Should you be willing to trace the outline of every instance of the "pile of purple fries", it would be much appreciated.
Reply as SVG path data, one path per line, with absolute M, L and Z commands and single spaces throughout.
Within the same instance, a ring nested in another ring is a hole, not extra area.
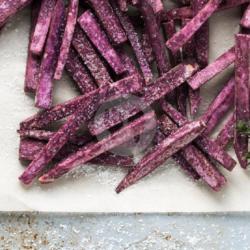
M 40 109 L 38 113 L 21 122 L 19 130 L 20 138 L 19 158 L 30 163 L 19 178 L 23 184 L 30 185 L 37 177 L 42 184 L 50 183 L 79 167 L 83 168 L 85 163 L 126 168 L 128 173 L 116 189 L 117 194 L 150 174 L 170 158 L 174 160 L 186 174 L 195 180 L 201 180 L 214 190 L 219 192 L 228 182 L 218 168 L 222 167 L 231 172 L 237 163 L 227 151 L 227 146 L 233 141 L 234 148 L 241 167 L 246 169 L 248 165 L 248 146 L 250 107 L 250 0 L 175 0 L 175 7 L 171 8 L 161 0 L 53 0 L 0 0 L 0 27 L 3 27 L 10 18 L 26 6 L 31 5 L 31 23 L 24 91 L 35 95 L 35 106 Z M 216 12 L 235 7 L 241 8 L 243 15 L 241 19 L 239 33 L 235 35 L 235 45 L 209 64 L 209 18 Z M 196 119 L 191 121 L 188 117 L 196 117 L 201 101 L 200 88 L 234 63 L 234 73 L 203 114 Z M 61 79 L 64 69 L 73 80 L 79 92 L 79 96 L 60 104 L 53 105 L 53 81 Z M 153 131 L 155 135 L 137 164 L 132 155 L 119 154 L 112 150 L 123 146 L 127 147 L 139 137 Z M 217 125 L 221 122 L 228 112 L 232 113 L 215 140 L 209 137 Z M 109 107 L 101 112 L 97 112 L 101 106 L 108 103 Z M 137 97 L 131 101 L 130 95 Z M 52 129 L 56 123 L 58 129 Z

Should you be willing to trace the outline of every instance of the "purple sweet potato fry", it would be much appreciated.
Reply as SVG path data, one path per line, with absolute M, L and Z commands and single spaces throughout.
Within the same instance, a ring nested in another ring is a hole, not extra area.
M 144 156 L 140 161 L 128 174 L 116 188 L 116 192 L 119 193 L 129 186 L 134 184 L 141 179 L 151 173 L 157 168 L 161 165 L 169 158 L 183 148 L 192 142 L 196 138 L 201 134 L 205 127 L 204 123 L 199 121 L 195 121 L 187 124 L 171 134 L 159 144 L 154 147 L 151 151 Z
M 247 9 L 246 9 L 244 14 L 242 18 L 240 23 L 243 27 L 248 28 L 250 28 L 250 4 Z
M 171 92 L 177 87 L 181 85 L 185 80 L 197 70 L 196 66 L 190 65 L 191 64 L 185 65 L 182 64 L 177 66 L 156 80 L 154 83 L 143 88 L 142 92 L 145 94 L 135 100 L 134 99 L 114 107 L 107 111 L 100 114 L 95 117 L 95 119 L 88 124 L 88 128 L 92 135 L 97 135 L 112 127 L 133 116 L 150 106 L 151 104 L 165 96 L 167 94 Z
M 10 17 L 14 16 L 18 11 L 22 9 L 28 5 L 33 1 L 30 0 L 1 0 L 0 3 L 0 27 L 2 27 Z
M 233 141 L 234 136 L 235 124 L 236 120 L 235 118 L 235 114 L 233 114 L 228 120 L 221 131 L 219 133 L 215 141 L 217 144 L 223 148 L 224 148 L 231 142 L 229 141 Z
M 56 0 L 42 0 L 41 6 L 38 18 L 32 39 L 30 49 L 33 54 L 40 55 L 42 54 L 46 41 L 46 40 L 49 30 L 52 18 L 55 15 L 54 10 L 56 4 Z
M 140 0 L 137 5 L 137 6 L 143 17 L 145 23 L 145 27 L 154 53 L 158 70 L 160 75 L 166 73 L 170 68 L 169 62 L 168 62 L 162 34 L 160 33 L 160 29 L 156 17 L 152 8 L 148 2 L 143 0 Z
M 177 125 L 173 122 L 172 121 L 167 115 L 164 114 L 158 119 L 159 127 L 157 131 L 157 145 L 173 132 L 177 130 L 178 129 Z M 198 180 L 200 177 L 194 169 L 186 159 L 186 158 L 181 155 L 181 151 L 178 152 L 172 156 L 172 159 L 178 164 L 179 164 L 184 171 L 195 180 Z
M 197 62 L 201 68 L 201 69 L 205 68 L 208 64 L 209 50 L 209 22 L 205 22 L 197 32 L 194 37 L 195 45 L 196 58 Z M 192 0 L 191 2 L 192 8 L 195 14 L 197 14 L 205 5 L 208 1 L 209 0 Z
M 190 144 L 182 150 L 175 154 L 174 156 L 178 156 L 185 160 L 192 167 L 196 174 L 198 173 L 206 183 L 216 191 L 219 191 L 224 184 L 226 183 L 225 179 L 216 168 L 207 158 L 202 152 L 193 145 Z M 165 123 L 161 126 L 165 134 L 168 135 L 168 131 L 166 131 L 167 127 L 172 127 L 172 132 L 177 130 L 178 128 L 176 124 L 168 118 L 166 120 L 165 118 Z
M 103 87 L 93 91 L 86 95 L 81 98 L 83 98 L 81 102 L 79 102 L 73 114 L 68 118 L 66 122 L 49 141 L 40 153 L 36 157 L 29 166 L 19 178 L 24 184 L 30 184 L 39 174 L 45 167 L 55 156 L 62 147 L 68 142 L 71 137 L 75 135 L 78 130 L 83 123 L 90 120 L 94 114 L 94 113 L 103 102 L 110 101 L 122 97 L 124 93 L 125 95 L 136 89 L 138 92 L 138 87 L 142 87 L 139 81 L 135 83 L 132 81 L 128 81 L 128 77 L 127 79 L 123 79 L 115 83 L 111 86 L 103 86 Z M 134 87 L 136 83 L 138 86 Z
M 31 49 L 30 51 L 32 36 L 33 38 L 34 31 L 36 24 L 40 7 L 40 3 L 36 0 L 32 5 L 31 21 L 30 34 L 27 59 L 26 65 L 26 69 L 24 87 L 24 91 L 28 93 L 33 93 L 36 91 L 40 66 L 40 58 L 32 54 Z
M 85 163 L 98 156 L 130 140 L 136 136 L 140 134 L 149 130 L 153 129 L 156 125 L 155 115 L 153 111 L 148 113 L 137 119 L 128 125 L 122 128 L 100 141 L 87 147 L 84 147 L 75 153 L 71 155 L 63 161 L 58 164 L 46 174 L 39 178 L 39 181 L 44 184 L 52 182 L 80 165 Z
M 43 142 L 30 139 L 22 139 L 21 141 L 20 139 L 19 152 L 19 160 L 33 161 L 35 155 L 39 153 L 44 146 L 46 144 Z
M 188 89 L 188 96 L 190 109 L 190 113 L 191 115 L 195 115 L 197 112 L 201 102 L 201 98 L 199 89 L 195 90 L 193 90 L 190 86 Z
M 203 119 L 207 126 L 206 131 L 205 129 L 204 134 L 209 135 L 226 113 L 233 105 L 234 101 L 235 85 L 235 81 L 234 77 L 229 80 L 229 81 L 224 87 L 214 100 L 212 102 L 209 106 L 205 113 L 202 115 L 201 119 Z
M 159 13 L 159 12 L 163 11 L 164 8 L 162 0 L 145 0 L 148 1 L 150 5 L 151 5 L 153 9 L 155 14 Z
M 22 130 L 18 131 L 22 139 L 25 138 L 33 139 L 41 141 L 48 141 L 54 136 L 56 132 L 49 131 L 45 130 L 34 130 L 30 129 L 32 130 Z M 79 146 L 81 146 L 86 144 L 93 140 L 93 137 L 89 135 L 85 134 L 87 135 L 80 135 L 72 136 L 69 140 L 70 143 Z
M 182 7 L 180 8 L 174 8 L 170 10 L 166 10 L 162 11 L 159 15 L 161 16 L 159 18 L 161 22 L 165 22 L 173 20 L 180 20 L 188 18 L 192 18 L 193 16 L 193 11 L 191 7 Z
M 69 51 L 73 36 L 77 20 L 79 1 L 80 0 L 70 0 L 68 10 L 67 16 L 67 20 L 61 46 L 56 68 L 54 78 L 58 80 L 61 79 L 64 68 L 67 61 Z
M 249 73 L 249 66 L 250 66 L 249 62 L 250 56 L 249 58 L 250 46 L 250 35 L 237 34 L 236 37 L 235 56 L 236 54 L 235 65 L 235 108 L 236 124 L 243 122 L 248 123 L 250 116 L 250 104 L 249 106 L 250 101 L 249 82 L 250 78 Z M 236 125 L 235 127 L 234 146 L 236 154 L 242 168 L 247 168 L 248 161 L 246 157 L 248 152 L 248 136 L 239 133 Z
M 143 79 L 138 75 L 132 75 L 117 82 L 110 85 L 105 85 L 96 90 L 90 92 L 83 96 L 79 96 L 63 103 L 59 104 L 48 110 L 39 113 L 27 119 L 19 125 L 21 130 L 28 129 L 38 129 L 43 128 L 47 125 L 54 121 L 57 121 L 73 114 L 78 108 L 78 107 L 83 105 L 88 102 L 88 99 L 94 98 L 98 94 L 101 103 L 105 102 L 110 101 L 110 96 L 113 98 L 117 97 L 124 96 L 131 93 L 138 92 L 141 88 L 143 84 Z
M 79 18 L 78 21 L 81 27 L 85 32 L 91 41 L 99 51 L 100 53 L 106 60 L 115 72 L 117 75 L 122 74 L 125 70 L 122 63 L 121 59 L 118 54 L 112 46 L 108 39 L 108 38 L 104 31 L 101 27 L 97 20 L 90 10 L 86 10 Z
M 93 159 L 88 163 L 92 164 L 106 166 L 126 167 L 130 167 L 134 166 L 134 162 L 132 158 L 128 156 L 122 156 L 114 154 L 114 153 L 107 152 Z M 20 141 L 19 154 L 19 159 L 21 160 L 30 161 L 34 160 L 36 156 L 43 148 L 46 144 L 42 142 L 36 140 L 24 139 Z M 63 147 L 58 153 L 55 157 L 55 161 L 57 162 L 62 160 L 71 154 L 76 152 L 78 151 L 80 147 L 75 146 L 77 145 L 68 144 Z
M 169 49 L 174 52 L 179 50 L 186 42 L 190 40 L 190 39 L 200 28 L 218 8 L 222 0 L 209 0 L 207 4 L 198 12 L 198 14 L 193 17 L 189 23 L 178 32 L 170 39 L 168 40 L 166 44 Z
M 222 71 L 232 64 L 235 60 L 235 49 L 234 47 L 227 51 L 219 57 L 213 62 L 208 65 L 207 67 L 202 70 L 198 72 L 193 76 L 189 79 L 188 78 L 188 83 L 194 90 L 197 89 L 210 80 Z
M 236 164 L 235 160 L 215 142 L 211 140 L 207 137 L 203 135 L 197 138 L 194 142 L 202 151 L 222 165 L 226 170 L 232 171 Z M 169 104 L 165 102 L 165 103 L 161 104 L 164 111 L 178 126 L 182 126 L 188 122 L 187 118 L 182 115 L 175 109 Z
M 155 59 L 155 58 L 152 47 L 150 43 L 148 34 L 145 32 L 142 33 L 141 42 L 143 51 L 147 59 L 148 63 L 152 63 Z
M 87 70 L 83 64 L 80 57 L 76 51 L 72 48 L 70 48 L 67 61 L 65 68 L 69 74 L 73 79 L 77 85 L 82 94 L 85 94 L 97 88 L 97 87 L 92 77 Z
M 53 77 L 55 70 L 60 48 L 62 39 L 62 35 L 64 27 L 65 21 L 65 6 L 63 0 L 58 0 L 55 6 L 51 22 L 50 29 L 45 47 L 44 54 L 41 63 L 39 75 L 39 79 L 37 87 L 35 102 L 35 106 L 39 108 L 46 109 L 50 108 L 52 104 Z
M 122 59 L 123 63 L 124 64 L 126 69 L 126 73 L 123 75 L 128 76 L 136 74 L 140 74 L 140 73 L 132 59 L 126 54 L 124 50 L 120 50 L 119 53 L 120 58 Z
M 80 56 L 84 63 L 91 73 L 96 82 L 98 86 L 101 86 L 112 83 L 112 80 L 106 67 L 92 45 L 89 41 L 84 33 L 79 26 L 76 26 L 76 27 L 72 43 L 73 46 L 76 50 Z
M 112 4 L 114 10 L 120 21 L 122 26 L 126 33 L 129 41 L 134 51 L 141 70 L 146 83 L 150 83 L 151 82 L 153 78 L 153 74 L 150 68 L 150 66 L 145 55 L 138 35 L 132 23 L 129 18 L 129 17 L 126 13 L 122 13 L 119 9 L 115 3 L 115 0 L 111 0 Z
M 128 9 L 128 4 L 127 0 L 117 0 L 119 8 L 121 11 L 126 12 Z
M 95 12 L 105 29 L 108 35 L 113 42 L 118 45 L 119 44 L 126 42 L 127 38 L 125 33 L 121 26 L 121 25 L 110 4 L 109 1 L 105 0 L 89 0 Z

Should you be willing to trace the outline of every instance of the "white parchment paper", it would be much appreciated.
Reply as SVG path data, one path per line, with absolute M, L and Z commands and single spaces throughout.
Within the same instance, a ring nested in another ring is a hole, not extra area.
M 23 187 L 18 180 L 18 176 L 22 173 L 24 166 L 18 161 L 18 149 L 19 139 L 16 132 L 20 121 L 37 112 L 33 105 L 33 100 L 30 96 L 24 95 L 23 86 L 29 26 L 29 10 L 24 10 L 7 25 L 0 36 L 0 211 L 25 211 L 30 210 L 56 212 L 207 212 L 230 211 L 250 211 L 250 199 L 248 199 L 250 191 L 250 175 L 248 171 L 243 171 L 239 166 L 231 173 L 221 169 L 227 178 L 229 184 L 219 193 L 213 192 L 202 183 L 195 183 L 186 176 L 170 161 L 146 178 L 119 195 L 114 192 L 115 187 L 124 176 L 126 171 L 120 169 L 99 167 L 85 167 L 77 177 L 63 179 L 50 186 L 40 186 L 36 184 L 28 188 Z M 211 21 L 211 61 L 232 46 L 234 42 L 234 34 L 237 33 L 240 14 L 239 10 L 230 10 L 215 14 Z M 214 79 L 201 90 L 204 97 L 202 111 L 219 91 L 230 75 L 231 69 Z M 71 89 L 72 83 L 66 76 L 64 80 L 55 84 L 55 103 L 67 99 L 77 94 Z

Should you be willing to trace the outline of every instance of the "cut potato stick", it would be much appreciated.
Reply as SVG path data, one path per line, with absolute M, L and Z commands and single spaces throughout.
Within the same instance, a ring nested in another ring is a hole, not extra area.
M 2 27 L 10 17 L 14 16 L 18 11 L 22 9 L 28 5 L 33 1 L 30 0 L 1 0 L 0 5 L 0 27 Z
M 151 5 L 153 9 L 155 14 L 159 13 L 159 12 L 163 11 L 164 8 L 162 0 L 145 0 L 148 1 L 150 5 Z
M 145 32 L 143 32 L 141 40 L 142 48 L 145 55 L 147 59 L 148 63 L 152 63 L 155 59 L 155 58 L 152 47 L 150 43 L 148 34 Z
M 219 163 L 226 169 L 230 171 L 232 171 L 236 164 L 235 160 L 225 151 L 218 145 L 207 137 L 202 135 L 196 139 L 194 143 L 205 153 L 213 159 L 217 161 Z M 161 104 L 164 111 L 178 126 L 182 126 L 188 122 L 187 118 L 182 115 L 168 103 L 165 102 Z
M 118 4 L 121 11 L 126 12 L 128 9 L 128 5 L 127 0 L 118 0 Z
M 201 178 L 212 188 L 216 191 L 219 191 L 226 182 L 225 178 L 222 175 L 205 155 L 195 146 L 191 144 L 189 144 L 189 145 L 180 151 L 173 156 L 177 156 L 181 157 L 187 161 L 193 169 L 193 172 L 194 170 L 197 176 L 197 172 Z M 172 128 L 172 132 L 176 131 L 178 128 L 176 124 L 171 120 L 167 117 L 161 127 L 166 135 L 169 135 L 168 131 L 168 127 Z
M 235 49 L 234 47 L 232 48 L 223 54 L 205 68 L 202 70 L 198 72 L 188 80 L 188 83 L 194 90 L 197 89 L 210 80 L 214 77 L 232 64 L 235 60 Z
M 144 95 L 134 100 L 131 100 L 114 107 L 107 111 L 95 117 L 95 119 L 88 124 L 88 128 L 92 135 L 97 135 L 131 117 L 150 106 L 151 104 L 165 96 L 167 94 L 171 92 L 177 87 L 181 85 L 185 80 L 197 70 L 196 66 L 180 64 L 156 80 L 153 84 L 149 85 L 143 89 Z
M 74 98 L 61 104 L 59 104 L 48 110 L 39 113 L 27 119 L 19 125 L 21 130 L 28 129 L 38 129 L 46 127 L 49 124 L 54 121 L 57 121 L 71 115 L 76 111 L 78 107 L 84 104 L 90 98 L 89 95 L 93 97 L 99 92 L 100 101 L 103 102 L 109 101 L 108 97 L 113 93 L 122 96 L 131 93 L 138 92 L 141 88 L 143 84 L 142 78 L 138 75 L 132 75 L 117 82 L 110 85 L 106 85 L 101 87 L 95 91 L 90 92 L 85 95 Z M 104 93 L 110 93 L 108 95 Z
M 128 187 L 134 184 L 141 179 L 151 173 L 157 168 L 161 165 L 169 158 L 177 152 L 192 142 L 196 138 L 201 134 L 205 127 L 204 123 L 199 121 L 195 121 L 187 124 L 179 129 L 173 133 L 159 144 L 154 147 L 150 152 L 143 157 L 140 161 L 128 174 L 116 188 L 116 192 L 119 193 Z
M 96 14 L 103 25 L 108 35 L 112 41 L 116 44 L 120 44 L 126 42 L 127 38 L 125 33 L 121 26 L 121 25 L 110 4 L 109 1 L 105 0 L 89 0 Z
M 98 109 L 99 105 L 105 102 L 120 98 L 124 95 L 131 93 L 136 88 L 137 92 L 140 86 L 139 81 L 135 83 L 139 86 L 135 87 L 135 84 L 127 79 L 123 79 L 110 86 L 103 86 L 103 87 L 93 91 L 83 97 L 81 102 L 78 101 L 78 104 L 74 111 L 74 113 L 68 118 L 66 122 L 49 141 L 40 153 L 36 157 L 29 166 L 19 178 L 24 184 L 30 184 L 39 174 L 46 166 L 55 156 L 62 147 L 68 142 L 71 137 L 75 135 L 78 130 L 83 123 L 90 120 L 94 114 L 94 112 Z
M 249 5 L 244 14 L 242 18 L 240 23 L 242 26 L 246 28 L 250 28 L 250 5 Z
M 108 38 L 97 21 L 97 20 L 91 12 L 90 10 L 87 10 L 79 17 L 78 21 L 81 27 L 85 32 L 91 41 L 110 65 L 116 74 L 122 74 L 125 70 L 122 63 L 121 59 L 118 54 L 112 46 L 109 41 Z
M 31 49 L 31 41 L 33 37 L 36 24 L 40 7 L 41 7 L 39 2 L 35 1 L 32 5 L 31 21 L 30 34 L 28 49 L 28 54 L 26 64 L 26 69 L 24 87 L 24 91 L 28 93 L 35 93 L 37 87 L 39 74 L 40 64 L 40 58 L 32 54 Z
M 112 80 L 110 75 L 106 67 L 92 45 L 89 41 L 84 33 L 78 25 L 75 30 L 75 31 L 72 43 L 73 46 L 79 54 L 84 63 L 91 73 L 96 82 L 98 86 L 101 86 L 112 83 Z
M 79 0 L 70 0 L 68 9 L 66 26 L 65 29 L 60 50 L 60 53 L 58 59 L 57 66 L 55 72 L 54 79 L 58 80 L 61 79 L 64 68 L 67 61 L 69 51 L 73 36 L 77 19 L 78 11 Z
M 52 182 L 80 165 L 85 163 L 98 156 L 124 143 L 129 141 L 136 136 L 154 128 L 156 125 L 155 115 L 154 112 L 151 112 L 146 114 L 124 127 L 100 141 L 96 143 L 86 147 L 84 147 L 64 160 L 58 164 L 46 174 L 39 178 L 40 183 L 48 183 Z
M 49 31 L 51 21 L 54 14 L 54 9 L 56 4 L 56 0 L 42 0 L 41 7 L 38 18 L 37 23 L 35 27 L 34 34 L 32 38 L 30 49 L 33 54 L 41 55 L 43 51 L 48 33 Z
M 61 44 L 64 25 L 65 23 L 65 6 L 63 0 L 58 0 L 55 7 L 53 14 L 54 15 L 51 21 L 50 31 L 49 32 L 42 61 L 40 66 L 39 79 L 36 94 L 35 102 L 35 106 L 39 108 L 46 109 L 50 108 L 52 104 L 53 77 L 54 75 L 57 61 Z
M 106 166 L 125 167 L 130 167 L 134 166 L 134 163 L 132 158 L 128 156 L 122 156 L 118 155 L 108 152 L 105 153 L 93 159 L 88 163 L 91 164 Z M 35 156 L 40 152 L 45 145 L 45 143 L 34 140 L 26 139 L 20 141 L 19 152 L 19 159 L 21 160 L 30 161 L 34 160 Z M 75 152 L 80 148 L 76 146 L 69 144 L 70 145 L 65 145 L 65 147 L 61 149 L 57 155 L 56 154 L 55 159 L 57 162 L 62 160 L 70 154 L 74 153 Z
M 194 37 L 195 45 L 196 56 L 197 62 L 201 68 L 201 69 L 205 68 L 208 64 L 209 48 L 209 22 L 205 22 L 197 32 Z M 192 5 L 192 8 L 195 14 L 197 14 L 205 5 L 208 1 L 209 0 L 193 0 L 191 1 Z
M 150 68 L 150 66 L 144 53 L 142 47 L 139 37 L 134 27 L 127 14 L 120 11 L 115 3 L 115 0 L 113 0 L 112 3 L 113 8 L 121 23 L 124 30 L 125 30 L 131 45 L 134 51 L 141 70 L 146 83 L 150 83 L 151 82 L 153 78 L 153 74 Z
M 250 95 L 249 97 L 250 91 L 249 82 L 250 78 L 249 73 L 249 66 L 250 66 L 249 62 L 250 56 L 249 58 L 250 46 L 250 35 L 237 34 L 236 37 L 235 56 L 236 54 L 235 67 L 235 105 L 236 125 L 242 123 L 248 123 L 250 118 Z M 248 144 L 248 136 L 242 134 L 237 130 L 237 126 L 235 126 L 234 146 L 236 154 L 242 168 L 247 168 L 248 160 L 247 162 Z
M 165 22 L 173 20 L 180 20 L 188 18 L 192 18 L 193 16 L 193 11 L 191 7 L 182 7 L 180 8 L 176 8 L 169 10 L 165 10 L 161 12 L 159 18 L 161 22 Z
M 189 23 L 178 32 L 170 39 L 168 40 L 166 44 L 169 49 L 174 52 L 178 51 L 184 44 L 190 40 L 190 39 L 200 28 L 218 8 L 222 0 L 209 0 L 207 4 L 199 11 L 197 15 L 193 17 Z
M 229 80 L 229 81 L 224 87 L 214 100 L 211 103 L 208 108 L 202 116 L 201 119 L 203 119 L 207 126 L 206 131 L 205 129 L 204 134 L 209 135 L 215 127 L 223 117 L 229 109 L 233 106 L 235 93 L 235 81 L 234 77 Z
M 122 59 L 123 63 L 124 64 L 126 69 L 126 73 L 124 74 L 126 77 L 129 76 L 136 74 L 140 74 L 139 70 L 138 70 L 133 61 L 125 52 L 124 50 L 120 50 L 119 53 L 120 58 Z
M 70 48 L 66 65 L 65 66 L 66 69 L 69 74 L 73 79 L 77 85 L 82 94 L 85 94 L 97 88 L 97 87 L 93 79 L 83 64 L 79 56 L 76 51 L 72 48 Z
M 235 118 L 235 114 L 233 114 L 228 120 L 226 124 L 225 124 L 223 128 L 218 135 L 215 141 L 215 142 L 223 148 L 224 148 L 233 140 L 234 136 L 235 124 L 236 120 Z
M 137 5 L 137 6 L 143 17 L 145 24 L 145 28 L 147 33 L 149 37 L 149 40 L 151 44 L 154 54 L 156 61 L 157 67 L 160 75 L 166 73 L 170 68 L 170 66 L 166 56 L 166 53 L 162 33 L 161 35 L 160 30 L 156 17 L 152 8 L 148 2 L 143 0 L 140 0 Z

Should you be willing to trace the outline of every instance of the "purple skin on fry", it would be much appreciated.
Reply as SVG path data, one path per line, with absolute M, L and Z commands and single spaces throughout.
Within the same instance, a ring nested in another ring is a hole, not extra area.
M 193 145 L 190 144 L 182 150 L 177 153 L 176 155 L 178 155 L 186 160 L 194 170 L 196 174 L 198 173 L 207 184 L 216 191 L 219 191 L 225 183 L 225 179 L 212 163 L 211 163 L 203 153 Z M 176 124 L 167 117 L 161 127 L 163 128 L 165 134 L 168 135 L 168 131 L 166 131 L 170 129 L 173 131 L 172 132 L 177 130 L 178 128 Z
M 49 141 L 43 149 L 35 158 L 30 164 L 29 166 L 19 178 L 22 183 L 26 184 L 30 184 L 41 172 L 45 167 L 51 161 L 64 145 L 68 142 L 70 138 L 76 134 L 80 127 L 83 123 L 90 120 L 94 114 L 94 112 L 98 109 L 99 105 L 107 101 L 110 101 L 119 98 L 132 92 L 133 91 L 137 91 L 141 86 L 138 80 L 135 82 L 139 85 L 135 87 L 135 83 L 127 81 L 127 79 L 123 79 L 110 86 L 105 86 L 91 92 L 83 97 L 83 101 L 78 103 L 78 104 L 72 115 L 68 118 L 66 122 Z
M 61 79 L 64 68 L 67 61 L 69 51 L 73 36 L 76 24 L 78 12 L 79 0 L 70 0 L 69 5 L 69 9 L 67 15 L 67 20 L 61 46 L 56 69 L 55 72 L 54 79 L 58 80 Z
M 30 48 L 32 53 L 38 55 L 40 55 L 43 51 L 48 33 L 49 31 L 50 25 L 53 15 L 55 15 L 54 10 L 56 4 L 56 0 L 42 0 L 41 6 L 37 22 L 32 39 Z
M 209 106 L 205 113 L 202 115 L 201 119 L 203 119 L 206 123 L 207 128 L 204 132 L 205 135 L 209 135 L 223 117 L 229 110 L 233 105 L 234 103 L 235 85 L 235 81 L 234 76 L 224 87 L 214 100 L 212 102 Z
M 86 147 L 84 147 L 64 160 L 58 164 L 51 170 L 46 174 L 39 178 L 40 183 L 48 183 L 52 182 L 80 165 L 85 163 L 96 157 L 101 154 L 106 152 L 112 149 L 129 141 L 136 136 L 154 128 L 156 125 L 155 115 L 153 111 L 146 114 L 132 122 L 128 125 L 122 128 L 100 141 L 96 143 Z
M 97 88 L 97 87 L 92 77 L 87 70 L 83 64 L 80 57 L 77 53 L 73 48 L 70 48 L 67 61 L 65 68 L 68 73 L 73 79 L 74 81 L 77 85 L 82 94 L 85 94 Z
M 233 169 L 236 165 L 236 161 L 222 148 L 213 141 L 211 140 L 207 137 L 203 135 L 197 138 L 194 142 L 197 147 L 213 159 L 217 161 L 219 163 L 226 169 L 230 171 L 234 170 Z M 169 104 L 165 102 L 162 105 L 163 110 L 178 126 L 182 126 L 188 122 L 187 118 L 185 117 L 175 109 Z
M 233 114 L 229 119 L 223 128 L 218 135 L 215 141 L 217 144 L 223 148 L 227 148 L 225 147 L 233 140 L 234 136 L 234 132 L 236 119 L 235 118 L 235 114 Z
M 165 96 L 167 94 L 171 92 L 177 87 L 179 86 L 189 77 L 197 70 L 196 66 L 180 64 L 159 78 L 152 84 L 144 87 L 142 91 L 144 95 L 135 100 L 129 101 L 121 104 L 112 108 L 106 112 L 102 113 L 94 118 L 95 119 L 88 124 L 89 131 L 94 135 L 97 135 L 112 127 L 133 116 L 150 106 L 151 104 Z
M 76 111 L 78 107 L 84 104 L 88 100 L 89 96 L 93 96 L 97 93 L 94 91 L 92 91 L 83 96 L 79 96 L 72 99 L 61 104 L 59 104 L 48 110 L 39 113 L 27 119 L 20 124 L 20 130 L 29 129 L 38 129 L 46 127 L 49 124 L 54 121 L 57 121 L 71 115 Z M 105 85 L 96 90 L 97 92 L 100 91 L 100 97 L 102 102 L 108 101 L 109 96 L 105 96 L 105 94 L 108 90 L 110 86 L 110 90 L 109 95 L 111 95 L 113 90 L 117 92 L 117 96 L 121 95 L 125 95 L 131 93 L 138 92 L 141 88 L 144 83 L 142 78 L 137 74 L 125 78 L 111 85 Z
M 242 18 L 240 23 L 242 26 L 246 28 L 250 28 L 250 5 L 249 5 L 244 14 Z
M 161 16 L 159 18 L 161 22 L 164 22 L 174 20 L 180 20 L 188 18 L 192 18 L 193 16 L 193 10 L 189 7 L 182 7 L 180 8 L 175 8 L 170 10 L 166 10 L 162 11 L 159 15 Z
M 129 17 L 126 13 L 122 13 L 117 6 L 114 0 L 112 1 L 111 1 L 115 12 L 119 19 L 124 29 L 125 30 L 131 45 L 134 51 L 141 70 L 146 83 L 150 83 L 151 82 L 153 78 L 153 74 L 150 68 L 150 66 L 145 55 L 138 35 L 132 23 L 129 18 Z
M 36 94 L 35 102 L 35 106 L 39 108 L 46 109 L 50 108 L 52 104 L 53 78 L 60 49 L 65 21 L 65 6 L 63 0 L 58 0 L 55 7 L 53 14 L 54 15 L 51 21 L 50 29 L 45 47 L 44 53 L 40 67 L 39 78 Z
M 76 26 L 76 27 L 72 43 L 73 46 L 76 50 L 80 56 L 84 63 L 91 73 L 96 82 L 98 86 L 102 86 L 113 82 L 108 71 L 106 67 L 90 42 L 84 33 L 79 26 Z
M 197 123 L 196 121 L 185 125 L 176 131 L 174 132 L 160 143 L 150 150 L 150 152 L 146 154 L 134 168 L 128 174 L 116 188 L 116 192 L 119 193 L 129 186 L 134 184 L 141 179 L 151 173 L 157 168 L 165 162 L 166 160 L 193 141 L 197 136 L 201 134 L 205 127 L 205 123 L 198 121 Z
M 33 38 L 34 31 L 36 24 L 40 7 L 40 3 L 37 1 L 35 1 L 32 6 L 31 21 L 30 36 L 29 40 L 28 53 L 26 65 L 25 81 L 24 86 L 24 91 L 28 93 L 35 93 L 37 87 L 39 71 L 40 67 L 40 58 L 32 54 L 31 49 L 30 51 L 32 36 Z
M 161 75 L 167 72 L 170 68 L 169 62 L 168 62 L 162 34 L 161 35 L 160 30 L 156 17 L 152 8 L 148 2 L 143 0 L 139 0 L 137 6 L 143 17 L 145 23 L 145 27 L 154 53 L 158 70 L 160 75 Z
M 107 152 L 93 159 L 89 162 L 91 164 L 107 166 L 124 167 L 130 167 L 134 166 L 134 162 L 132 158 L 128 156 L 122 156 Z M 20 141 L 19 154 L 19 158 L 20 160 L 31 161 L 35 158 L 36 154 L 38 154 L 46 144 L 44 142 L 40 142 L 36 140 L 24 139 Z M 62 160 L 66 157 L 75 152 L 80 148 L 75 145 L 69 144 L 67 144 L 61 149 L 55 157 L 55 161 L 57 162 Z
M 233 46 L 231 49 L 227 51 L 219 57 L 213 62 L 211 63 L 205 68 L 198 72 L 188 80 L 188 84 L 195 90 L 199 88 L 204 84 L 210 80 L 222 71 L 231 65 L 235 60 L 235 50 Z
M 33 1 L 29 0 L 1 0 L 0 5 L 0 27 L 2 27 L 10 17 L 14 16 L 17 12 L 25 7 Z
M 250 94 L 249 79 L 250 81 L 249 72 L 249 62 L 250 56 L 249 58 L 250 46 L 250 35 L 237 34 L 236 37 L 235 56 L 236 54 L 235 65 L 235 108 L 236 124 L 243 122 L 248 123 L 250 116 Z M 248 136 L 240 134 L 237 129 L 235 125 L 234 145 L 235 151 L 238 159 L 242 168 L 247 168 L 248 162 L 246 157 L 248 152 Z
M 222 0 L 209 0 L 207 4 L 198 12 L 198 14 L 191 19 L 189 23 L 178 32 L 170 39 L 168 40 L 166 44 L 169 49 L 174 52 L 178 51 L 186 42 L 190 40 L 190 39 L 200 28 L 209 18 L 217 9 Z
M 109 1 L 105 0 L 89 0 L 95 12 L 105 29 L 109 37 L 114 43 L 118 45 L 127 41 L 127 38 L 125 33 L 121 26 L 121 25 L 110 4 Z
M 79 18 L 78 21 L 81 27 L 95 46 L 99 51 L 102 56 L 103 56 L 117 75 L 122 74 L 125 70 L 122 63 L 121 59 L 118 54 L 112 46 L 108 39 L 108 38 L 95 17 L 91 12 L 90 10 L 86 10 Z

